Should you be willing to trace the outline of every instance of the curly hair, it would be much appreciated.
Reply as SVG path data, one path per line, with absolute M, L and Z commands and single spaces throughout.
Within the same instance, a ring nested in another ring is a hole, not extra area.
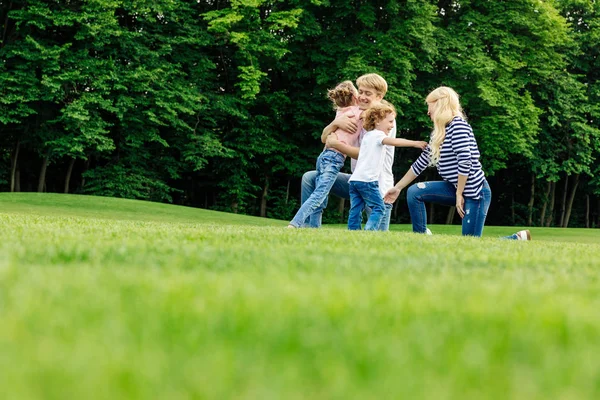
M 370 131 L 375 129 L 375 125 L 386 118 L 390 114 L 397 114 L 394 106 L 390 103 L 386 101 L 374 105 L 368 109 L 364 111 L 363 116 L 363 125 L 366 130 Z
M 358 91 L 355 87 L 352 81 L 347 80 L 340 83 L 333 89 L 328 90 L 327 96 L 334 104 L 334 108 L 341 108 L 351 106 L 353 103 L 353 98 L 358 96 Z

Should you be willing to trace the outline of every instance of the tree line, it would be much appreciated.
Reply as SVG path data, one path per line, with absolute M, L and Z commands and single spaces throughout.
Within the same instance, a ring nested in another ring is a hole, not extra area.
M 430 1 L 366 0 L 128 0 L 0 0 L 1 35 L 0 62 L 0 191 L 64 192 L 143 199 L 286 219 L 298 208 L 301 175 L 312 168 L 322 147 L 318 136 L 335 114 L 324 93 L 338 82 L 372 72 L 380 73 L 389 83 L 387 98 L 398 110 L 397 124 L 399 137 L 427 140 L 431 124 L 426 114 L 425 95 L 440 84 L 453 87 L 459 94 L 482 153 L 482 163 L 494 194 L 488 224 L 598 227 L 600 207 L 600 101 L 600 5 L 596 0 Z M 398 179 L 418 155 L 411 149 L 397 149 L 394 171 Z M 457 222 L 452 209 L 430 209 L 430 223 Z M 347 215 L 347 205 L 330 203 L 324 219 L 336 222 Z M 410 221 L 402 196 L 393 211 L 393 222 Z M 423 178 L 436 179 L 433 168 Z

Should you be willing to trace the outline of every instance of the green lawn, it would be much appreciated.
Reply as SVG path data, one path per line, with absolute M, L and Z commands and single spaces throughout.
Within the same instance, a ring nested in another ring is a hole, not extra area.
M 284 222 L 137 201 L 64 195 L 0 194 L 0 399 L 233 399 L 385 399 L 600 399 L 600 230 L 568 229 L 531 229 L 535 240 L 527 242 L 497 240 L 515 229 L 488 226 L 482 239 L 460 237 L 458 226 L 433 226 L 434 236 L 412 235 L 409 226 L 397 226 L 389 233 L 353 232 L 330 227 L 318 230 L 286 230 Z

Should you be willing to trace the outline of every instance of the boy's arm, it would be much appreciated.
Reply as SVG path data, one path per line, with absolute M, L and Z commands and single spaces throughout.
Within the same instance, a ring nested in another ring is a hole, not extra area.
M 423 141 L 416 141 L 404 139 L 387 137 L 383 139 L 382 144 L 389 145 L 397 147 L 414 147 L 419 149 L 424 150 L 428 143 Z
M 335 133 L 328 136 L 326 140 L 326 147 L 335 149 L 350 157 L 354 159 L 358 159 L 359 151 L 358 147 L 351 146 L 343 142 L 339 141 Z

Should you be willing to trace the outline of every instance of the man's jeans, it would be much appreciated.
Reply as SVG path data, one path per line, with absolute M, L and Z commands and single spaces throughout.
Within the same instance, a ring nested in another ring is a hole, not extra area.
M 301 201 L 303 205 L 315 190 L 316 185 L 317 171 L 308 171 L 302 176 L 301 191 Z M 338 197 L 345 199 L 349 199 L 349 188 L 348 181 L 351 175 L 344 173 L 339 173 L 336 178 L 330 190 L 330 193 Z M 316 228 L 321 227 L 322 213 L 326 207 L 328 202 L 327 196 L 318 211 L 313 212 L 311 219 L 312 219 L 312 223 L 306 219 L 303 226 L 309 226 Z
M 349 179 L 352 174 L 343 173 L 339 173 L 330 191 L 330 193 L 338 197 L 348 200 L 350 199 L 349 190 Z M 314 191 L 317 171 L 308 171 L 303 175 L 301 183 L 301 200 L 303 204 L 306 201 Z M 380 224 L 379 230 L 388 232 L 391 218 L 392 204 L 385 204 L 386 210 Z M 322 209 L 318 216 L 314 216 L 319 219 L 315 227 L 320 227 L 321 225 Z M 367 206 L 365 210 L 368 218 L 370 214 L 370 210 Z M 323 210 L 327 205 L 327 199 L 324 200 Z M 305 225 L 308 226 L 309 220 L 305 221 Z
M 349 230 L 361 230 L 362 212 L 366 205 L 372 210 L 365 226 L 365 230 L 378 230 L 382 220 L 386 211 L 386 207 L 380 194 L 378 182 L 368 182 L 350 181 L 350 197 L 351 205 L 349 214 L 348 225 Z
M 344 155 L 335 151 L 326 149 L 321 154 L 318 158 L 316 166 L 317 170 L 314 189 L 307 199 L 302 198 L 302 205 L 290 223 L 292 225 L 296 227 L 300 227 L 304 226 L 307 219 L 309 219 L 309 227 L 319 228 L 321 224 L 322 211 L 327 206 L 327 199 L 330 191 L 336 182 L 339 172 L 344 165 L 345 157 Z M 304 187 L 302 193 L 304 198 Z
M 456 189 L 453 184 L 445 181 L 435 181 L 433 182 L 421 182 L 410 186 L 407 192 L 407 200 L 413 227 L 413 232 L 420 233 L 425 233 L 427 217 L 425 203 L 431 202 L 449 206 L 456 206 Z M 475 199 L 464 197 L 464 205 L 465 215 L 462 222 L 462 235 L 480 237 L 482 234 L 487 214 L 491 200 L 491 191 L 488 183 L 485 180 L 479 199 Z

